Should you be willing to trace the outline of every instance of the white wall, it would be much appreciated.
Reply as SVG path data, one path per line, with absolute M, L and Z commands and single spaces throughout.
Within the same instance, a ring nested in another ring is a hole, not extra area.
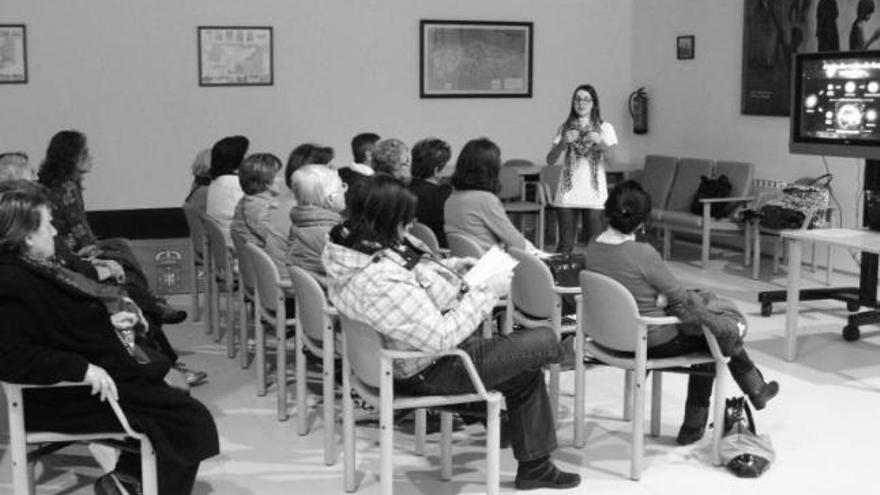
M 152 0 L 148 2 L 123 2 L 116 0 L 3 0 L 2 22 L 27 24 L 29 84 L 0 86 L 0 150 L 23 149 L 39 164 L 51 134 L 63 128 L 78 128 L 87 134 L 96 167 L 86 181 L 86 205 L 91 210 L 178 206 L 189 187 L 188 167 L 197 151 L 227 134 L 240 133 L 251 138 L 251 151 L 271 151 L 284 159 L 295 145 L 311 140 L 335 147 L 339 161 L 351 160 L 348 142 L 354 133 L 370 130 L 411 143 L 430 134 L 448 140 L 456 151 L 470 138 L 485 135 L 499 143 L 504 156 L 543 160 L 553 133 L 565 115 L 573 86 L 590 81 L 600 90 L 605 119 L 617 125 L 622 138 L 621 159 L 628 162 L 630 133 L 624 106 L 631 84 L 632 0 L 479 0 L 295 0 L 238 1 L 234 0 Z M 530 99 L 480 99 L 422 100 L 418 98 L 418 20 L 433 19 L 534 21 L 534 96 Z M 197 83 L 196 27 L 200 25 L 274 25 L 275 83 L 272 87 L 230 88 L 200 88 Z
M 646 85 L 650 96 L 650 131 L 646 136 L 632 136 L 630 149 L 632 160 L 641 161 L 649 153 L 748 161 L 756 164 L 756 177 L 789 180 L 825 173 L 823 158 L 818 156 L 793 155 L 788 152 L 789 118 L 740 115 L 740 98 L 744 7 L 742 1 L 718 0 L 638 0 L 633 11 L 633 85 Z M 834 176 L 832 187 L 843 212 L 843 227 L 857 226 L 856 215 L 863 165 L 859 159 L 827 157 L 827 165 Z M 694 34 L 696 39 L 694 60 L 676 60 L 675 44 L 677 35 Z M 837 253 L 835 266 L 855 269 L 847 253 Z M 848 13 L 842 11 L 839 21 L 842 27 Z

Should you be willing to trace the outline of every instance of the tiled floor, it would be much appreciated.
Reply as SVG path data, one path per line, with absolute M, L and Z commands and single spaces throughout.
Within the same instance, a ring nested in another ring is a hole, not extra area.
M 771 436 L 778 455 L 770 470 L 759 479 L 741 479 L 709 463 L 709 436 L 694 446 L 680 447 L 673 442 L 682 414 L 686 378 L 673 374 L 664 380 L 664 410 L 661 437 L 646 439 L 645 468 L 641 482 L 629 481 L 629 424 L 619 420 L 622 408 L 622 372 L 605 368 L 592 368 L 587 375 L 587 446 L 582 450 L 571 446 L 572 373 L 563 373 L 562 413 L 558 429 L 561 446 L 554 457 L 562 467 L 580 472 L 584 483 L 570 493 L 609 494 L 764 494 L 797 493 L 880 494 L 875 455 L 880 441 L 880 333 L 877 326 L 864 328 L 862 341 L 844 343 L 839 334 L 846 312 L 840 303 L 822 302 L 803 303 L 800 324 L 801 333 L 799 359 L 791 364 L 781 359 L 784 314 L 781 304 L 770 318 L 761 318 L 756 300 L 757 291 L 783 287 L 784 275 L 770 276 L 766 262 L 763 281 L 750 280 L 739 255 L 718 253 L 709 270 L 703 271 L 691 262 L 673 261 L 673 269 L 686 284 L 708 288 L 736 301 L 749 318 L 748 349 L 767 377 L 780 381 L 782 394 L 755 417 L 760 432 Z M 232 494 L 343 493 L 341 456 L 335 466 L 323 465 L 320 432 L 324 427 L 316 410 L 310 414 L 311 435 L 298 437 L 293 419 L 280 423 L 276 420 L 274 388 L 266 397 L 255 396 L 253 367 L 243 371 L 236 360 L 226 359 L 224 347 L 204 334 L 202 323 L 187 322 L 168 330 L 189 365 L 210 372 L 210 381 L 192 392 L 213 411 L 221 434 L 222 455 L 202 463 L 195 494 Z M 453 480 L 440 482 L 436 444 L 430 445 L 427 457 L 412 454 L 412 435 L 399 431 L 395 438 L 395 493 L 402 494 L 483 493 L 483 431 L 477 426 L 456 434 Z M 98 469 L 83 449 L 51 457 L 38 468 L 39 480 L 38 493 L 89 494 Z M 378 494 L 378 435 L 374 426 L 358 428 L 359 493 Z M 512 492 L 516 464 L 509 451 L 502 451 L 502 492 Z M 0 493 L 12 493 L 7 448 L 0 446 Z M 676 246 L 676 255 L 686 260 L 698 258 L 696 249 Z M 836 284 L 855 284 L 854 278 L 836 274 Z M 5 432 L 5 412 L 0 414 L 0 431 Z M 173 301 L 187 306 L 189 298 L 180 296 Z M 825 279 L 821 273 L 806 277 L 816 281 Z

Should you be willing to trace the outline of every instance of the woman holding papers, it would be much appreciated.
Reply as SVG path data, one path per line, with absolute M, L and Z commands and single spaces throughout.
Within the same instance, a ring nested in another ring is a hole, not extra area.
M 380 174 L 367 179 L 364 186 L 350 191 L 347 220 L 333 228 L 322 258 L 328 275 L 328 297 L 340 313 L 368 324 L 383 335 L 387 346 L 392 349 L 434 352 L 458 348 L 469 354 L 487 388 L 497 390 L 505 396 L 508 420 L 504 428 L 519 464 L 515 482 L 518 489 L 541 488 L 572 488 L 580 483 L 579 475 L 558 470 L 548 456 L 557 448 L 553 413 L 545 386 L 542 369 L 545 364 L 561 361 L 566 353 L 550 328 L 531 329 L 486 339 L 475 335 L 475 330 L 491 312 L 498 299 L 509 291 L 513 269 L 503 264 L 469 284 L 464 274 L 476 260 L 455 258 L 444 260 L 437 259 L 406 233 L 414 218 L 417 200 L 398 179 Z M 395 386 L 406 391 L 423 394 L 444 394 L 472 392 L 472 386 L 463 364 L 455 356 L 436 359 L 413 359 L 395 366 Z

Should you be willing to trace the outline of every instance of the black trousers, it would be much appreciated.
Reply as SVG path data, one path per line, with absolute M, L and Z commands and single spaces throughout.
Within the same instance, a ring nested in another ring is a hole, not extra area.
M 558 253 L 568 254 L 572 252 L 576 239 L 578 215 L 581 217 L 583 233 L 584 233 L 584 242 L 587 243 L 594 237 L 600 233 L 603 227 L 603 211 L 596 209 L 586 209 L 560 207 L 556 209 L 558 226 L 558 242 L 556 250 Z
M 159 495 L 190 495 L 195 482 L 199 464 L 191 465 L 184 465 L 157 458 L 157 482 Z M 123 451 L 116 465 L 116 470 L 133 478 L 141 480 L 141 464 L 140 455 L 133 452 Z

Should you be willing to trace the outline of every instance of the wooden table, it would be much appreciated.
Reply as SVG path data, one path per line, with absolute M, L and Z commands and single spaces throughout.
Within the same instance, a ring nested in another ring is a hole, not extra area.
M 803 299 L 835 299 L 847 302 L 848 309 L 852 311 L 860 306 L 879 307 L 876 299 L 877 287 L 877 257 L 880 252 L 880 232 L 863 229 L 837 229 L 785 230 L 780 233 L 788 246 L 788 281 L 786 298 L 787 302 L 785 330 L 784 355 L 786 360 L 793 361 L 797 353 L 798 312 L 802 293 L 800 289 L 800 274 L 804 242 L 860 250 L 862 254 L 862 270 L 859 288 L 815 289 L 812 295 L 808 295 Z M 859 318 L 859 314 L 849 316 L 849 324 L 844 328 L 844 338 L 855 341 L 858 337 L 858 325 L 870 323 L 877 316 L 864 313 L 869 318 Z M 853 338 L 853 324 L 855 333 Z

